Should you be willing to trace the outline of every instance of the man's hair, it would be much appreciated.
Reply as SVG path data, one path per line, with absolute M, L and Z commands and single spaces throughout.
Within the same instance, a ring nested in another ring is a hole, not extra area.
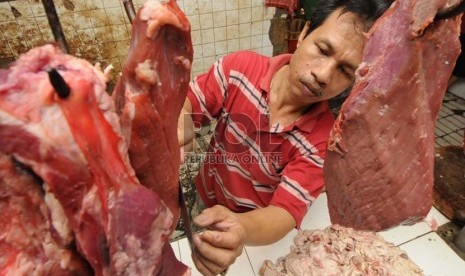
M 332 12 L 342 7 L 342 13 L 350 12 L 358 16 L 362 21 L 367 31 L 373 24 L 390 6 L 394 0 L 319 0 L 317 5 L 310 18 L 310 28 L 307 35 L 317 28 L 322 25 Z

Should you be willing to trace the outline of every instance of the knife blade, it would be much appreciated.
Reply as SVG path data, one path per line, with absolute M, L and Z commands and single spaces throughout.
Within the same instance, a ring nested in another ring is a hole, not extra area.
M 193 239 L 193 235 L 192 222 L 189 210 L 188 210 L 185 197 L 182 188 L 181 184 L 179 182 L 179 201 L 181 217 L 184 223 L 184 228 L 186 236 L 188 240 L 189 246 L 192 252 L 194 252 Z
M 184 227 L 186 236 L 187 237 L 189 246 L 191 250 L 192 254 L 195 254 L 195 250 L 193 242 L 193 233 L 194 233 L 192 221 L 190 213 L 187 207 L 186 201 L 182 188 L 181 184 L 179 182 L 179 201 L 181 217 L 184 223 Z M 228 271 L 229 267 L 228 268 L 218 275 L 225 276 Z

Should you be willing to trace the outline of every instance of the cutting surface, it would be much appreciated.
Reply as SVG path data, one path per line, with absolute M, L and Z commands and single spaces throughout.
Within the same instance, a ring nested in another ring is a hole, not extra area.
M 441 275 L 456 276 L 463 276 L 463 271 L 465 271 L 465 262 L 432 230 L 439 226 L 443 225 L 449 221 L 433 207 L 426 219 L 411 226 L 399 226 L 379 233 L 384 239 L 398 246 L 405 251 L 411 259 L 423 269 L 424 275 L 431 276 Z M 234 276 L 238 275 L 251 276 L 258 276 L 260 267 L 266 259 L 271 260 L 274 262 L 279 258 L 288 254 L 293 243 L 293 239 L 298 231 L 293 230 L 281 240 L 271 245 L 265 246 L 247 246 L 242 254 L 230 268 L 226 276 Z M 326 193 L 322 193 L 312 205 L 302 224 L 302 229 L 323 229 L 330 225 Z M 195 268 L 192 261 L 190 249 L 186 237 L 179 240 L 171 243 L 175 250 L 175 254 L 186 264 L 192 267 L 192 275 L 202 276 Z

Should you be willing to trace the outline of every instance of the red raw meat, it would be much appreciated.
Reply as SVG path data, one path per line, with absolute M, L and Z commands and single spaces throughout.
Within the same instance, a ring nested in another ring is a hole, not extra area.
M 120 78 L 113 94 L 117 111 L 120 116 L 122 131 L 129 147 L 129 153 L 130 161 L 140 182 L 157 193 L 172 212 L 176 223 L 179 218 L 179 197 L 178 192 L 180 159 L 177 135 L 177 121 L 186 96 L 190 74 L 190 70 L 193 54 L 189 22 L 173 0 L 160 3 L 155 0 L 145 2 L 133 21 L 132 30 L 131 46 Z
M 25 275 L 91 275 L 89 266 L 73 248 L 74 243 L 72 233 L 66 223 L 59 225 L 54 225 L 51 217 L 61 215 L 63 210 L 54 210 L 60 213 L 51 214 L 47 206 L 54 203 L 52 196 L 28 172 L 23 169 L 14 167 L 11 156 L 0 154 L 0 210 L 2 210 L 2 223 L 0 223 L 0 275 L 8 275 L 13 271 Z M 43 200 L 46 193 L 47 200 Z
M 105 91 L 105 76 L 99 69 L 91 66 L 88 62 L 64 54 L 55 46 L 48 45 L 32 50 L 22 56 L 6 71 L 0 72 L 0 152 L 11 155 L 20 162 L 30 167 L 46 184 L 63 209 L 75 237 L 77 248 L 90 265 L 96 275 L 157 275 L 166 269 L 161 264 L 168 262 L 165 258 L 171 258 L 170 264 L 173 270 L 166 275 L 177 275 L 188 272 L 187 268 L 176 260 L 171 252 L 171 248 L 167 243 L 174 221 L 170 212 L 154 192 L 140 185 L 129 162 L 126 144 L 121 134 L 119 122 L 112 100 Z M 50 83 L 49 75 L 53 67 L 70 87 L 70 93 L 58 93 Z
M 459 37 L 460 18 L 433 21 L 438 9 L 443 7 L 446 1 L 442 0 L 431 1 L 398 0 L 375 24 L 368 34 L 362 63 L 357 72 L 356 82 L 349 97 L 343 105 L 331 134 L 324 169 L 330 215 L 332 223 L 363 230 L 382 230 L 401 224 L 408 224 L 416 222 L 426 216 L 432 206 L 432 198 L 434 162 L 434 132 L 437 116 L 440 109 L 449 78 L 460 50 Z

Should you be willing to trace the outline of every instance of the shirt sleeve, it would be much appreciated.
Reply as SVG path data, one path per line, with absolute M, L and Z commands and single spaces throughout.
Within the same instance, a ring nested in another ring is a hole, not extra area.
M 207 73 L 199 75 L 193 80 L 189 84 L 187 96 L 192 106 L 192 117 L 194 121 L 203 125 L 210 122 L 214 118 L 215 118 L 220 114 L 226 99 L 227 84 L 228 82 L 223 65 L 226 57 L 217 60 Z
M 312 147 L 310 152 L 302 154 L 302 149 L 298 148 L 294 149 L 292 160 L 286 165 L 283 171 L 280 183 L 274 193 L 270 204 L 276 206 L 283 208 L 289 212 L 294 218 L 299 229 L 303 219 L 314 200 L 318 197 L 322 190 L 324 185 L 323 166 L 323 161 L 326 151 L 326 143 L 322 142 L 316 146 Z

